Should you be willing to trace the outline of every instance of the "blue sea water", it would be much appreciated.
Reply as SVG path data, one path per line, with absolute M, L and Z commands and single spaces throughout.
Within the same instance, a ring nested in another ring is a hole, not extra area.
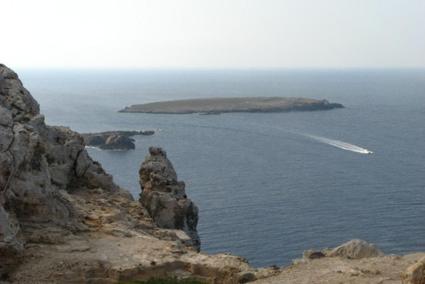
M 91 156 L 100 162 L 113 175 L 116 182 L 133 193 L 136 198 L 140 192 L 137 172 L 149 146 L 156 145 L 165 148 L 178 173 L 180 179 L 186 182 L 188 194 L 200 208 L 199 232 L 202 240 L 202 250 L 210 253 L 227 252 L 246 257 L 254 266 L 283 265 L 300 256 L 305 249 L 332 247 L 350 239 L 359 238 L 375 243 L 387 253 L 405 253 L 411 251 L 425 251 L 425 70 L 214 70 L 118 70 L 112 71 L 90 70 L 18 70 L 25 85 L 39 102 L 49 124 L 64 125 L 81 132 L 112 130 L 157 129 L 155 136 L 136 136 L 136 150 L 126 152 L 89 149 Z M 197 115 L 129 114 L 116 112 L 126 105 L 156 101 L 200 97 L 225 97 L 229 96 L 292 96 L 323 98 L 344 104 L 347 108 L 329 111 L 280 113 L 233 113 L 217 115 Z M 305 134 L 343 141 L 372 150 L 374 155 L 364 155 L 344 150 L 310 139 Z

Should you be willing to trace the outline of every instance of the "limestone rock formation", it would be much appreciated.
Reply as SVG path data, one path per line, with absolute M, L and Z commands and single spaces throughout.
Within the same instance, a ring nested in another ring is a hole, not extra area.
M 198 214 L 198 208 L 186 195 L 184 182 L 177 180 L 177 175 L 171 163 L 168 159 L 165 151 L 160 148 L 152 147 L 148 150 L 150 154 L 142 164 L 139 173 L 140 179 L 140 183 L 142 191 L 140 201 L 147 210 L 154 221 L 160 228 L 173 229 L 177 229 L 182 230 L 187 233 L 191 240 L 194 247 L 200 249 L 200 240 L 197 232 Z
M 95 133 L 85 133 L 81 134 L 84 139 L 84 143 L 88 146 L 92 146 L 107 150 L 126 150 L 135 149 L 134 139 L 131 137 L 138 135 L 153 135 L 155 131 L 149 130 L 144 131 L 110 131 Z
M 8 266 L 14 262 L 22 251 L 26 242 L 25 230 L 23 224 L 30 224 L 34 227 L 40 225 L 54 227 L 62 227 L 71 230 L 80 230 L 84 228 L 68 198 L 68 194 L 76 189 L 90 189 L 99 187 L 111 191 L 119 191 L 118 187 L 113 182 L 111 176 L 105 173 L 100 164 L 92 160 L 85 151 L 82 137 L 68 128 L 47 126 L 44 122 L 44 116 L 39 113 L 39 105 L 24 87 L 16 74 L 4 65 L 0 65 L 0 256 L 7 256 L 7 264 L 0 263 L 0 275 L 6 271 Z
M 402 277 L 402 283 L 405 284 L 425 284 L 425 257 L 424 257 L 420 259 L 415 263 L 407 268 L 405 272 L 403 272 Z
M 354 239 L 343 244 L 337 247 L 330 251 L 327 255 L 332 257 L 336 256 L 343 257 L 351 259 L 358 259 L 362 258 L 382 256 L 383 254 L 376 246 L 367 242 L 363 240 Z
M 383 252 L 374 245 L 362 240 L 357 239 L 353 239 L 332 249 L 324 249 L 319 251 L 315 250 L 311 250 L 304 251 L 302 261 L 307 260 L 317 259 L 327 257 L 338 257 L 350 259 L 358 259 L 374 257 L 383 256 Z M 298 262 L 301 260 L 297 260 L 294 262 Z

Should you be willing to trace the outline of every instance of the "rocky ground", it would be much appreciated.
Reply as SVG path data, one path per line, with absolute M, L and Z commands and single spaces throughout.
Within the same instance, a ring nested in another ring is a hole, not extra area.
M 363 241 L 353 240 L 334 249 L 318 251 L 306 251 L 303 258 L 288 267 L 253 268 L 242 258 L 226 254 L 209 255 L 199 252 L 200 242 L 197 232 L 198 209 L 186 194 L 184 182 L 178 180 L 176 172 L 163 149 L 151 147 L 139 171 L 141 190 L 140 200 L 136 200 L 125 190 L 116 185 L 100 164 L 90 158 L 86 150 L 83 136 L 67 128 L 48 126 L 39 112 L 38 104 L 23 86 L 16 73 L 0 63 L 0 283 L 113 283 L 130 280 L 146 280 L 152 277 L 176 276 L 181 278 L 194 277 L 208 283 L 353 283 L 425 283 L 425 259 L 423 253 L 400 256 L 386 256 L 374 246 Z M 258 240 L 259 247 L 268 240 Z
M 424 272 L 423 260 L 425 253 L 419 253 L 402 256 L 398 256 L 392 255 L 358 259 L 352 259 L 341 257 L 327 257 L 319 259 L 305 260 L 284 268 L 277 275 L 264 279 L 256 281 L 253 283 L 264 284 L 280 284 L 284 283 L 293 284 L 320 284 L 324 283 L 341 284 L 351 283 L 354 284 L 398 284 L 403 283 L 408 284 L 415 284 L 424 283 Z M 423 265 L 413 273 L 409 267 L 413 267 L 418 265 L 418 263 Z
M 334 284 L 349 283 L 363 284 L 396 283 L 425 283 L 424 272 L 425 253 L 419 253 L 402 256 L 392 255 L 386 255 L 373 245 L 361 240 L 352 240 L 333 249 L 325 249 L 321 251 L 308 250 L 304 252 L 303 258 L 294 261 L 293 265 L 280 269 L 276 275 L 255 281 L 255 283 L 261 284 L 266 283 L 275 284 L 284 283 L 305 284 L 336 283 Z

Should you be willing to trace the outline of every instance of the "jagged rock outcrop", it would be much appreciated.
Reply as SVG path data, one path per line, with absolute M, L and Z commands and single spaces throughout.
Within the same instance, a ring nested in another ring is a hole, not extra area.
M 152 147 L 148 149 L 150 154 L 142 164 L 139 173 L 140 179 L 140 183 L 142 191 L 140 201 L 147 210 L 154 221 L 159 227 L 169 229 L 177 229 L 182 230 L 189 235 L 194 247 L 200 249 L 200 240 L 197 232 L 198 214 L 198 208 L 187 196 L 185 190 L 185 183 L 177 180 L 177 175 L 171 163 L 168 159 L 165 151 L 160 148 Z
M 87 189 L 100 187 L 106 190 L 119 191 L 118 187 L 113 182 L 111 176 L 105 173 L 100 164 L 92 160 L 85 151 L 82 137 L 68 128 L 47 126 L 44 122 L 44 116 L 39 113 L 39 105 L 24 87 L 16 74 L 4 65 L 0 65 L 0 256 L 7 256 L 7 264 L 0 263 L 0 274 L 4 274 L 23 249 L 26 239 L 23 229 L 22 224 L 57 226 L 73 230 L 79 230 L 84 227 L 78 217 L 76 212 L 68 199 L 68 193 L 76 189 Z
M 97 148 L 108 150 L 128 150 L 135 149 L 134 139 L 131 137 L 138 135 L 153 135 L 155 131 L 149 130 L 144 131 L 110 131 L 95 133 L 85 133 L 81 134 L 84 139 L 85 144 L 88 146 L 99 147 Z

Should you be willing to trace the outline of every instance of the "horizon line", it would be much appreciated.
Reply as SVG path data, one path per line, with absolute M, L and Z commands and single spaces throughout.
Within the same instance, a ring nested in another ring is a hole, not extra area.
M 107 67 L 76 67 L 42 66 L 28 67 L 30 66 L 22 67 L 10 67 L 10 65 L 4 64 L 13 70 L 17 69 L 22 70 L 46 71 L 50 70 L 77 71 L 375 71 L 392 71 L 400 70 L 398 71 L 407 70 L 405 71 L 415 70 L 420 71 L 425 70 L 425 66 L 402 66 L 380 67 L 363 67 L 359 66 L 347 67 L 278 67 L 171 67 L 167 66 L 161 67 L 115 67 L 111 66 Z

